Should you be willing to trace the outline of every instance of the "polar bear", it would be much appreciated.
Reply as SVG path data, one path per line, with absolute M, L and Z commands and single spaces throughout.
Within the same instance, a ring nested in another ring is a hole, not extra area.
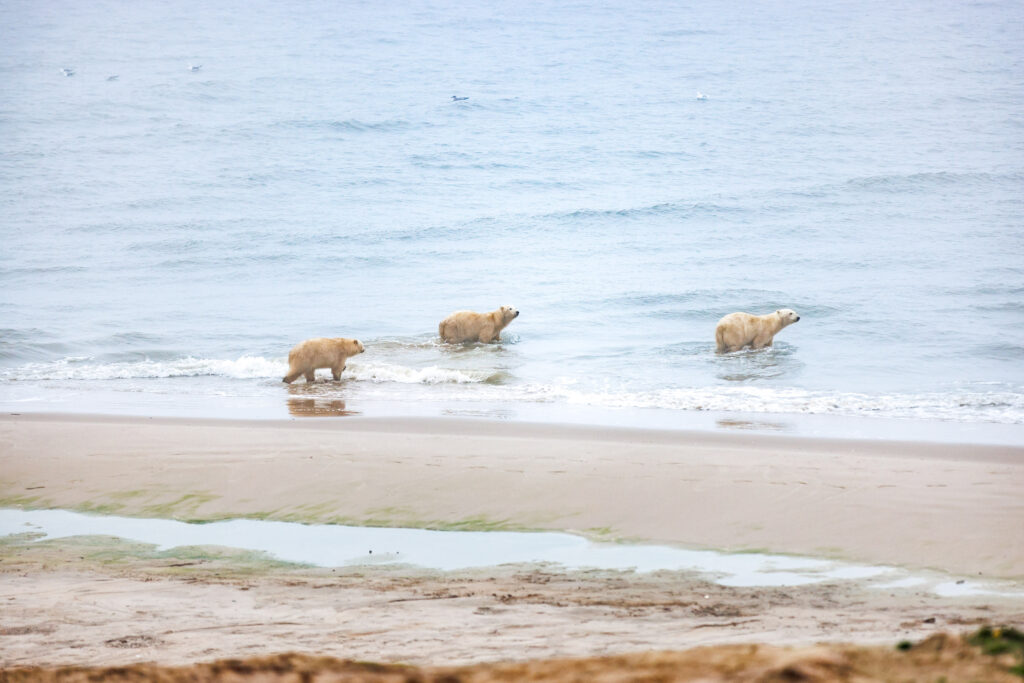
M 438 328 L 439 334 L 443 341 L 451 343 L 473 341 L 477 341 L 485 343 L 498 340 L 502 329 L 519 315 L 519 311 L 510 306 L 503 306 L 497 310 L 487 313 L 479 313 L 471 311 L 458 311 L 451 314 L 441 321 Z
M 800 320 L 800 316 L 790 309 L 780 309 L 765 315 L 754 315 L 743 312 L 737 312 L 726 315 L 718 322 L 715 333 L 717 345 L 717 353 L 723 353 L 737 351 L 747 346 L 757 349 L 772 345 L 774 335 L 787 326 Z
M 288 353 L 289 367 L 288 374 L 282 379 L 286 383 L 291 383 L 301 375 L 305 375 L 306 383 L 314 382 L 316 368 L 330 368 L 334 379 L 339 381 L 346 364 L 346 360 L 350 357 L 364 352 L 364 346 L 359 340 L 348 338 L 312 338 L 299 343 Z

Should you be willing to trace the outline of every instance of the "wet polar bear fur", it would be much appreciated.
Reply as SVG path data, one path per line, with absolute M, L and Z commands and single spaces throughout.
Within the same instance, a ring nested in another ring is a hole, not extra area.
M 330 368 L 334 379 L 339 381 L 348 358 L 364 352 L 364 346 L 359 340 L 348 338 L 312 338 L 299 343 L 288 353 L 289 367 L 288 374 L 282 379 L 286 383 L 290 383 L 297 379 L 300 375 L 304 375 L 307 383 L 314 382 L 315 370 L 319 368 Z
M 780 309 L 772 313 L 764 315 L 754 315 L 743 312 L 737 312 L 726 315 L 718 322 L 715 333 L 718 353 L 734 352 L 748 346 L 759 349 L 772 345 L 773 337 L 785 327 L 800 320 L 800 316 L 790 309 Z
M 503 306 L 497 310 L 487 313 L 479 313 L 471 311 L 456 311 L 441 321 L 438 328 L 441 339 L 446 342 L 453 343 L 475 341 L 486 343 L 499 339 L 500 333 L 509 323 L 519 315 L 519 311 L 510 306 Z

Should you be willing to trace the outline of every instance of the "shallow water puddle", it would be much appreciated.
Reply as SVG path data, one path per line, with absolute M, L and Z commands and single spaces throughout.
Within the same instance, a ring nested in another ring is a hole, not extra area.
M 843 564 L 820 559 L 751 553 L 735 554 L 648 545 L 596 543 L 574 534 L 546 532 L 478 532 L 304 524 L 243 519 L 206 523 L 189 523 L 171 520 L 88 515 L 62 510 L 0 510 L 0 536 L 29 533 L 42 535 L 39 540 L 84 536 L 107 536 L 154 545 L 159 549 L 195 546 L 217 546 L 262 552 L 280 561 L 324 567 L 375 564 L 404 564 L 439 570 L 452 570 L 527 563 L 550 563 L 569 569 L 633 570 L 641 573 L 662 570 L 694 571 L 721 585 L 739 587 L 764 586 L 796 586 L 827 581 L 885 579 L 880 589 L 905 585 L 949 596 L 1008 592 L 980 582 L 954 582 L 947 575 L 930 579 L 913 576 L 895 568 Z

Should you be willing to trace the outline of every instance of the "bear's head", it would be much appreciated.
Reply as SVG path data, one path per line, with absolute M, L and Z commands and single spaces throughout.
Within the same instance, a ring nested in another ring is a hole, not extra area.
M 780 319 L 783 327 L 790 325 L 800 320 L 800 316 L 794 311 L 790 309 L 780 309 L 775 312 Z
M 356 355 L 364 352 L 365 350 L 364 345 L 357 339 L 347 339 L 347 349 L 348 355 Z
M 519 311 L 514 308 L 510 306 L 503 306 L 499 309 L 506 324 L 517 317 L 519 315 Z

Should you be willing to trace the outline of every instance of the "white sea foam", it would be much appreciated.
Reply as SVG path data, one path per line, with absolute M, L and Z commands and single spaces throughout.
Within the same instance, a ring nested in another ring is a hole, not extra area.
M 415 368 L 391 364 L 360 364 L 350 363 L 346 371 L 350 379 L 380 383 L 387 382 L 395 382 L 405 384 L 474 384 L 488 382 L 500 378 L 500 373 L 489 370 L 467 370 L 449 369 L 436 366 L 421 368 Z
M 518 400 L 553 402 L 609 408 L 650 408 L 689 411 L 709 411 L 778 414 L 812 414 L 863 417 L 905 418 L 1013 424 L 1024 424 L 1024 395 L 1011 392 L 909 393 L 873 394 L 814 391 L 790 388 L 746 387 L 704 387 L 637 392 L 588 391 L 561 384 L 534 384 L 510 388 L 509 394 L 514 394 Z
M 965 391 L 875 394 L 747 385 L 730 387 L 713 386 L 636 391 L 588 388 L 573 378 L 555 379 L 549 383 L 517 383 L 511 375 L 492 367 L 448 368 L 437 365 L 419 367 L 383 362 L 349 362 L 342 386 L 351 397 L 361 392 L 376 399 L 410 400 L 431 399 L 431 395 L 419 395 L 413 387 L 446 386 L 445 400 L 527 403 L 557 403 L 598 407 L 779 414 L 799 414 L 946 420 L 950 421 L 1024 424 L 1024 394 L 995 387 L 988 391 Z M 278 380 L 286 373 L 287 359 L 245 355 L 234 360 L 187 357 L 171 360 L 145 360 L 104 363 L 81 357 L 70 357 L 47 363 L 33 363 L 0 371 L 0 381 L 21 382 L 135 380 L 217 377 L 238 380 Z
M 223 359 L 207 359 L 191 357 L 162 361 L 147 359 L 137 361 L 98 363 L 84 357 L 70 357 L 47 363 L 32 363 L 16 368 L 8 368 L 0 371 L 0 380 L 17 381 L 156 379 L 212 376 L 236 379 L 259 379 L 280 378 L 287 372 L 287 359 L 245 355 L 235 360 Z M 490 382 L 500 379 L 502 373 L 492 370 L 461 370 L 433 366 L 418 368 L 386 363 L 355 363 L 349 362 L 344 375 L 348 380 L 378 383 L 425 384 L 468 384 Z
M 6 368 L 0 371 L 0 379 L 11 381 L 86 380 L 147 379 L 185 377 L 216 376 L 237 379 L 255 379 L 283 375 L 287 369 L 286 359 L 273 359 L 247 355 L 234 360 L 187 357 L 173 360 L 163 361 L 147 359 L 136 361 L 97 363 L 88 358 L 70 357 L 47 363 L 32 363 L 16 368 Z

